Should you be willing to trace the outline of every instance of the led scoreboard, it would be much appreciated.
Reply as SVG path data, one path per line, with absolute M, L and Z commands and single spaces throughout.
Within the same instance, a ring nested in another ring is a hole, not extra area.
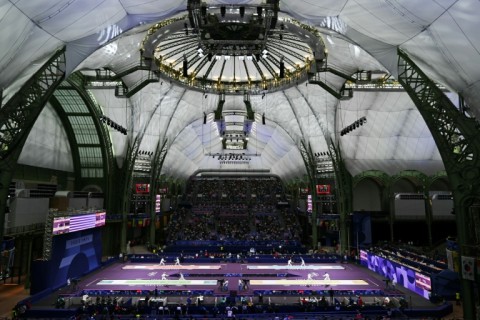
M 79 215 L 55 217 L 53 219 L 53 227 L 52 234 L 56 235 L 74 232 L 103 226 L 105 226 L 106 212 L 98 212 L 92 213 Z

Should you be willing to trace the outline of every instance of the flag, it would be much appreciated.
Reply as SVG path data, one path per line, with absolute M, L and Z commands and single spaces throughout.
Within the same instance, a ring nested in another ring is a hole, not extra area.
M 462 275 L 463 279 L 470 280 L 475 280 L 474 271 L 475 258 L 473 257 L 462 256 L 461 258 L 462 264 Z

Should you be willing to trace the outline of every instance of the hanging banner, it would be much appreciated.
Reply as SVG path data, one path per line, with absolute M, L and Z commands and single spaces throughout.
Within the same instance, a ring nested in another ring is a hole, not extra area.
M 475 281 L 474 268 L 475 262 L 475 258 L 473 257 L 462 256 L 461 258 L 462 266 L 462 275 L 463 279 Z
M 452 271 L 454 271 L 454 266 L 453 255 L 453 251 L 446 249 L 447 263 L 448 269 Z

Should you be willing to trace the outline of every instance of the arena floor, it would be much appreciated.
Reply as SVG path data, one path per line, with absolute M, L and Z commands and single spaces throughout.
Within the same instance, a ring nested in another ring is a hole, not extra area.
M 384 282 L 371 274 L 367 274 L 365 268 L 352 264 L 346 264 L 328 263 L 299 265 L 253 264 L 237 263 L 168 265 L 133 263 L 116 263 L 86 277 L 80 281 L 76 290 L 152 290 L 156 289 L 161 290 L 214 290 L 215 294 L 221 295 L 234 291 L 240 295 L 252 295 L 254 290 L 274 290 L 278 291 L 293 290 L 303 290 L 307 288 L 311 290 L 382 290 L 385 286 Z M 248 282 L 247 288 L 239 287 L 239 279 Z M 324 280 L 324 274 L 329 273 L 330 280 Z M 228 285 L 222 286 L 221 281 L 228 281 Z
M 157 263 L 115 262 L 80 279 L 78 283 L 62 288 L 34 304 L 34 308 L 43 309 L 51 309 L 58 297 L 62 295 L 68 297 L 66 308 L 73 309 L 79 307 L 82 293 L 91 290 L 100 292 L 129 291 L 143 291 L 136 296 L 129 295 L 132 304 L 142 299 L 142 294 L 149 290 L 151 297 L 157 288 L 159 299 L 168 299 L 168 304 L 185 304 L 191 291 L 191 297 L 195 300 L 195 295 L 204 290 L 212 291 L 214 295 L 204 296 L 204 304 L 215 304 L 223 297 L 233 295 L 243 297 L 255 303 L 260 302 L 259 291 L 273 291 L 274 295 L 263 297 L 263 302 L 284 305 L 298 304 L 304 291 L 311 290 L 318 297 L 322 295 L 328 297 L 330 289 L 333 289 L 337 298 L 342 298 L 347 295 L 354 295 L 356 291 L 374 292 L 370 295 L 361 296 L 366 305 L 373 303 L 375 292 L 382 291 L 389 295 L 399 295 L 405 297 L 409 303 L 410 308 L 421 309 L 429 309 L 437 307 L 428 300 L 402 287 L 392 288 L 385 288 L 384 278 L 362 266 L 352 263 L 307 263 L 304 267 L 297 263 L 292 266 L 282 263 L 275 264 L 267 263 L 185 263 L 179 266 L 172 263 L 161 265 Z M 461 315 L 461 306 L 454 306 L 454 313 L 448 319 L 459 319 Z M 238 279 L 246 280 L 247 288 L 239 288 Z M 330 280 L 323 280 L 326 272 L 330 275 Z M 221 283 L 228 279 L 228 285 L 224 288 Z M 313 279 L 307 280 L 310 273 Z M 166 280 L 161 280 L 164 273 Z M 184 279 L 180 279 L 182 273 Z

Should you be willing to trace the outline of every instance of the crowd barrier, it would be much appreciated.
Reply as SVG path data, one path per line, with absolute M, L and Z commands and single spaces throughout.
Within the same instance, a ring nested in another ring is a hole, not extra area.
M 223 263 L 227 262 L 234 263 L 267 263 L 276 265 L 283 264 L 287 265 L 288 260 L 293 256 L 289 255 L 284 255 L 276 257 L 275 256 L 262 254 L 236 257 L 238 256 L 234 254 L 229 257 L 226 253 L 221 256 L 216 255 L 212 257 L 198 256 L 198 257 L 189 255 L 182 257 L 182 264 L 197 263 Z M 168 252 L 164 254 L 132 254 L 126 255 L 131 262 L 138 263 L 159 263 L 161 258 L 165 259 L 167 264 L 172 264 L 175 259 L 182 256 L 184 252 Z M 341 261 L 341 257 L 333 254 L 311 255 L 296 254 L 293 259 L 295 264 L 299 264 L 298 260 L 302 257 L 306 264 L 311 263 L 334 263 Z
M 316 307 L 305 310 L 305 306 L 285 305 L 271 305 L 265 304 L 252 307 L 254 312 L 244 312 L 241 306 L 237 306 L 237 311 L 234 318 L 263 319 L 273 319 L 279 316 L 282 320 L 285 317 L 291 318 L 314 319 L 324 318 L 329 319 L 353 319 L 359 311 L 364 316 L 372 317 L 383 316 L 390 314 L 392 318 L 425 319 L 436 319 L 444 317 L 448 315 L 452 312 L 453 308 L 452 304 L 444 304 L 433 309 L 406 309 L 402 310 L 396 309 L 390 309 L 380 306 L 368 306 L 361 308 L 355 306 L 337 308 L 333 306 L 325 307 Z M 129 320 L 130 319 L 155 319 L 157 316 L 162 319 L 188 319 L 223 318 L 228 316 L 225 305 L 213 306 L 199 306 L 193 305 L 186 307 L 173 305 L 165 307 L 164 306 L 151 308 L 145 305 L 126 314 L 115 314 L 115 319 Z M 22 316 L 23 319 L 36 319 L 40 318 L 59 319 L 66 319 L 74 317 L 77 315 L 77 319 L 82 319 L 80 307 L 76 309 L 32 309 L 28 310 Z M 106 314 L 99 314 L 95 317 L 87 316 L 86 312 L 84 319 L 106 319 Z

